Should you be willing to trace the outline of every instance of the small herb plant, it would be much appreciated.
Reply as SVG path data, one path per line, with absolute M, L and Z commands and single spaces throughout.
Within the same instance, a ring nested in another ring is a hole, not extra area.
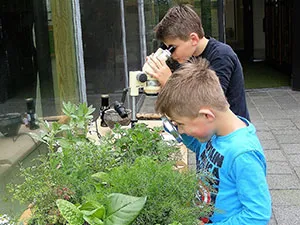
M 193 202 L 198 185 L 197 181 L 196 174 L 190 171 L 182 172 L 175 171 L 172 163 L 159 163 L 148 157 L 140 157 L 132 164 L 126 163 L 121 166 L 114 168 L 109 172 L 105 174 L 101 173 L 96 174 L 93 176 L 96 180 L 97 194 L 94 193 L 86 199 L 95 199 L 95 195 L 98 201 L 103 202 L 108 194 L 117 192 L 135 196 L 147 196 L 147 202 L 141 213 L 133 223 L 134 224 L 168 224 L 177 221 L 184 225 L 199 224 L 198 218 L 201 216 L 206 216 L 211 209 L 210 205 L 204 205 L 200 207 L 194 205 Z

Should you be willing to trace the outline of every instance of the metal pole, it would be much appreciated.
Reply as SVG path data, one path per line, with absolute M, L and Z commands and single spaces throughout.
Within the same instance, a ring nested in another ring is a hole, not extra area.
M 125 80 L 125 88 L 128 88 L 128 70 L 127 53 L 126 36 L 125 16 L 124 5 L 124 0 L 120 0 L 121 19 L 122 35 L 123 53 L 124 66 Z
M 140 45 L 141 63 L 141 67 L 144 65 L 147 54 L 146 40 L 145 23 L 144 6 L 144 0 L 138 0 L 138 6 L 139 24 L 139 29 L 140 41 Z
M 120 4 L 121 18 L 122 36 L 123 54 L 124 67 L 125 81 L 125 88 L 128 88 L 129 86 L 129 82 L 128 67 L 127 52 L 126 35 L 125 17 L 124 2 L 124 0 L 120 0 Z M 127 97 L 127 103 L 129 107 L 130 105 L 130 99 L 128 95 Z
M 137 122 L 136 113 L 137 113 L 136 110 L 136 96 L 132 96 L 132 112 L 131 127 L 133 128 Z
M 80 102 L 87 102 L 86 87 L 85 72 L 83 52 L 82 39 L 81 18 L 79 0 L 73 0 L 75 1 L 70 1 L 72 2 L 74 30 L 75 41 L 76 61 L 77 73 L 79 85 L 79 97 Z

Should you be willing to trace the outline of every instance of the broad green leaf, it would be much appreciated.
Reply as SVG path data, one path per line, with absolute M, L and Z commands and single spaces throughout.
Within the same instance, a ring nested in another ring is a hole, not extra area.
M 86 222 L 88 222 L 88 224 L 93 225 L 102 225 L 104 224 L 102 220 L 96 217 L 90 216 L 88 216 L 84 215 L 83 217 Z
M 105 209 L 103 205 L 102 207 L 100 207 L 90 211 L 91 210 L 81 210 L 82 213 L 87 216 L 91 216 L 101 219 L 103 219 L 105 215 Z
M 138 197 L 130 196 L 118 193 L 113 193 L 108 196 L 107 216 L 104 221 L 104 225 L 128 225 L 132 223 L 136 218 L 145 205 L 147 197 Z
M 84 222 L 83 215 L 77 207 L 73 204 L 72 203 L 62 199 L 58 199 L 57 201 L 56 199 L 56 203 L 60 212 L 65 219 L 67 220 L 70 225 L 82 225 Z
M 79 207 L 80 211 L 85 215 L 87 216 L 91 216 L 96 217 L 100 219 L 103 219 L 105 215 L 105 207 L 102 205 L 98 203 L 94 202 L 86 202 L 86 203 Z
M 87 202 L 86 202 L 80 206 L 79 207 L 80 210 L 86 210 L 90 211 L 100 207 L 104 205 L 98 204 L 100 203 L 94 202 L 89 201 Z

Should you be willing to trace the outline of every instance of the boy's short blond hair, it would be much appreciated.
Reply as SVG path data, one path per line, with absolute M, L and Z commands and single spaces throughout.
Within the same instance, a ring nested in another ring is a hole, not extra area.
M 185 41 L 189 40 L 189 35 L 194 32 L 198 34 L 199 38 L 204 38 L 204 31 L 202 25 L 201 19 L 200 18 L 190 5 L 179 5 L 171 8 L 168 11 L 161 21 L 157 24 L 154 30 L 156 34 L 156 38 L 159 40 L 164 41 L 167 39 L 174 39 L 178 38 Z
M 228 110 L 229 106 L 219 81 L 219 79 L 214 71 L 209 68 L 209 64 L 207 60 L 201 58 L 199 59 L 195 59 L 182 65 L 179 69 L 174 72 L 160 92 L 156 102 L 156 111 L 164 115 L 164 114 L 172 118 L 181 117 L 196 118 L 199 114 L 200 107 L 208 107 L 220 111 Z

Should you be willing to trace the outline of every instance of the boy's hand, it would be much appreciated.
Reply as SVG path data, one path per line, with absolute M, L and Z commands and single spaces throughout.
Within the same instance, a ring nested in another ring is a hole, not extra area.
M 147 71 L 147 74 L 158 80 L 162 87 L 163 86 L 164 86 L 167 81 L 172 74 L 171 70 L 170 69 L 167 65 L 165 61 L 162 61 L 153 56 L 153 54 L 152 54 L 146 58 L 146 63 L 151 67 L 151 71 Z

